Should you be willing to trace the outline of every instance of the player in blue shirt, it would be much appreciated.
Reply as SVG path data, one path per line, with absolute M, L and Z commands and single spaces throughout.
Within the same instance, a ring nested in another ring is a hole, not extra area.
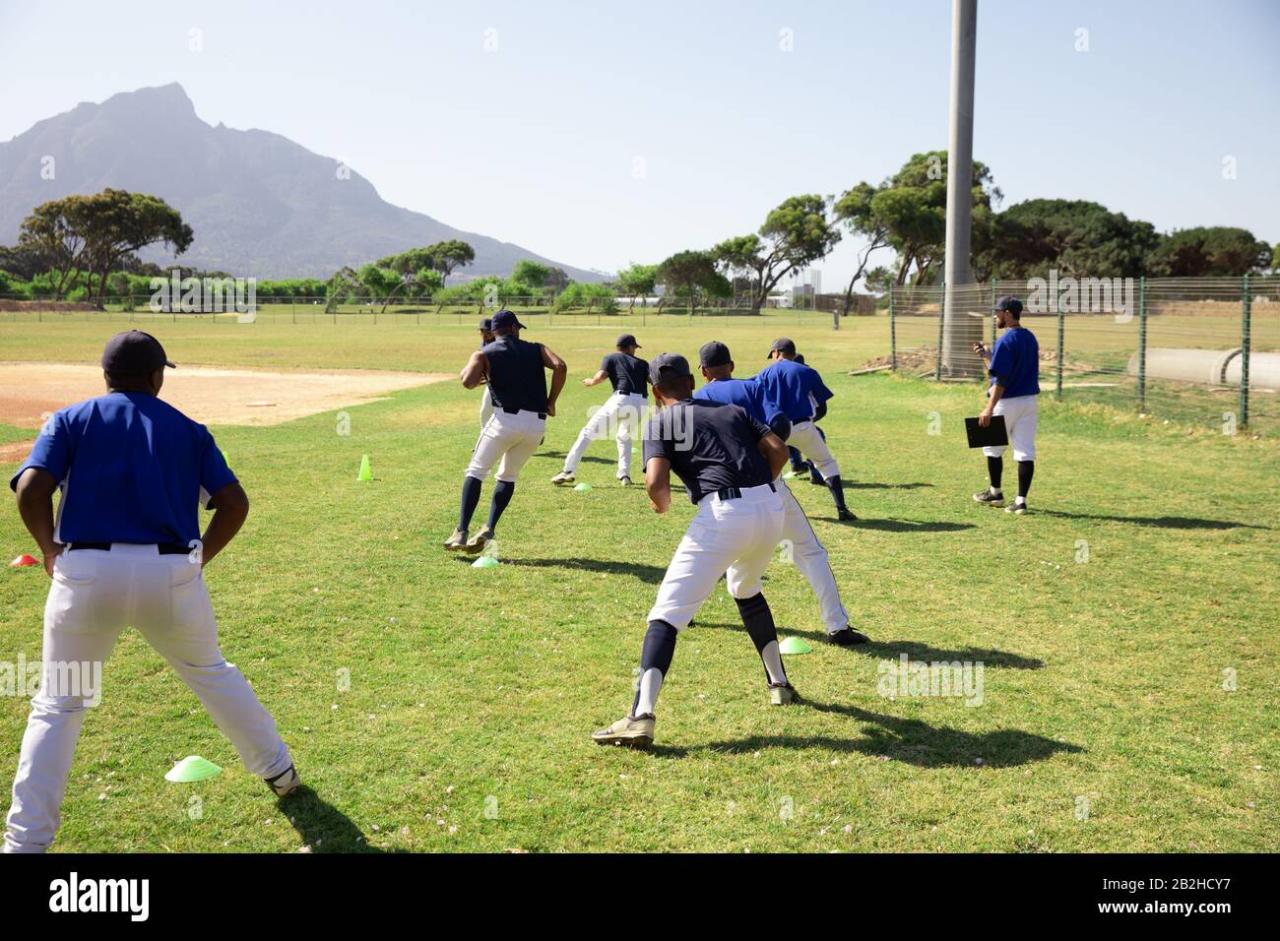
M 107 343 L 102 360 L 108 393 L 56 412 L 45 424 L 29 456 L 11 480 L 22 520 L 43 554 L 45 569 L 52 581 L 44 616 L 43 674 L 24 735 L 4 837 L 4 852 L 42 852 L 54 839 L 68 775 L 85 713 L 101 699 L 101 669 L 125 626 L 135 627 L 176 670 L 237 749 L 246 766 L 283 798 L 301 786 L 289 750 L 241 672 L 222 657 L 203 569 L 235 536 L 248 515 L 248 499 L 207 430 L 158 398 L 169 360 L 156 338 L 136 330 L 117 335 Z M 202 538 L 198 527 L 200 504 L 215 511 Z M 61 499 L 55 519 L 52 495 L 60 489 Z
M 1019 515 L 1027 513 L 1027 497 L 1035 469 L 1035 436 L 1038 422 L 1039 366 L 1038 342 L 1032 332 L 1019 324 L 1023 305 L 1017 297 L 1005 296 L 998 301 L 996 309 L 997 326 L 1005 331 L 989 352 L 981 342 L 974 345 L 975 352 L 982 356 L 991 377 L 987 405 L 979 416 L 979 424 L 986 428 L 996 414 L 1003 416 L 1018 468 L 1018 494 L 1015 502 L 1007 507 L 1005 511 Z M 1005 506 L 1005 499 L 1001 488 L 1005 445 L 983 448 L 987 461 L 991 487 L 972 496 L 980 504 L 996 507 Z
M 815 423 L 826 414 L 826 404 L 833 396 L 816 370 L 796 361 L 796 348 L 792 339 L 780 338 L 773 343 L 769 355 L 772 363 L 755 377 L 771 406 L 786 415 L 792 426 L 790 444 L 813 460 L 831 492 L 841 521 L 856 520 L 856 516 L 847 508 L 838 464 Z
M 870 638 L 850 626 L 848 614 L 842 603 L 827 551 L 816 536 L 803 509 L 782 479 L 778 477 L 774 482 L 783 498 L 785 516 L 782 543 L 789 553 L 790 559 L 803 574 L 818 598 L 828 641 L 843 646 L 867 643 Z M 706 383 L 694 393 L 693 399 L 740 405 L 754 420 L 769 425 L 784 442 L 790 437 L 790 423 L 784 414 L 771 410 L 757 381 L 731 378 L 735 367 L 729 348 L 723 343 L 711 341 L 700 349 L 701 371 Z

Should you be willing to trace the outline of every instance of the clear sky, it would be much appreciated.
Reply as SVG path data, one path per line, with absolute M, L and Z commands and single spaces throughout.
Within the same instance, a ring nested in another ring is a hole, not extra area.
M 347 161 L 389 200 L 455 226 L 509 240 L 568 264 L 610 270 L 754 230 L 777 202 L 797 193 L 838 193 L 863 180 L 879 182 L 914 152 L 947 146 L 950 4 L 940 0 L 703 0 L 483 2 L 238 2 L 0 0 L 0 140 L 10 139 L 43 117 L 142 86 L 181 81 L 205 121 L 278 132 L 315 151 Z M 1272 242 L 1280 240 L 1280 7 L 1276 0 L 979 0 L 975 157 L 989 165 L 1008 205 L 1034 196 L 1092 199 L 1165 230 L 1196 225 L 1237 224 Z M 851 270 L 852 240 L 821 266 L 825 290 Z M 1224 159 L 1234 158 L 1235 179 L 1224 179 Z

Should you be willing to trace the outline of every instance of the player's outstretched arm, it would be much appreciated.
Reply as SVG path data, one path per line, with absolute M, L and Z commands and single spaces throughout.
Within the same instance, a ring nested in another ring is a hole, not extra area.
M 207 564 L 226 547 L 240 530 L 248 516 L 249 508 L 249 498 L 239 483 L 231 483 L 221 488 L 211 496 L 210 505 L 215 508 L 211 519 L 202 539 L 202 566 Z
M 582 380 L 583 386 L 591 387 L 599 384 L 605 380 L 608 374 L 605 370 L 598 370 L 593 376 Z
M 564 360 L 544 345 L 541 347 L 543 364 L 548 369 L 552 371 L 552 381 L 547 400 L 547 415 L 555 417 L 555 405 L 567 379 L 568 367 Z
M 64 547 L 53 539 L 55 530 L 52 499 L 58 484 L 51 473 L 41 468 L 30 467 L 25 470 L 16 483 L 16 496 L 19 513 L 26 527 L 42 552 L 46 573 L 52 578 L 54 561 Z
M 460 375 L 461 383 L 468 389 L 473 389 L 484 383 L 488 370 L 487 358 L 481 351 L 476 351 L 471 356 Z
M 655 457 L 648 461 L 645 468 L 645 487 L 655 513 L 664 514 L 671 506 L 670 473 L 671 467 L 669 459 Z M 783 454 L 787 453 L 784 447 Z
M 757 446 L 760 452 L 769 464 L 772 479 L 776 479 L 780 474 L 789 461 L 789 451 L 783 440 L 777 434 L 771 433 L 760 438 Z

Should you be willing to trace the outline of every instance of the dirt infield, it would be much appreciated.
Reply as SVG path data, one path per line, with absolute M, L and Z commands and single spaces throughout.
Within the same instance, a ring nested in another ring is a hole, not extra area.
M 215 425 L 268 426 L 339 408 L 367 403 L 393 392 L 455 378 L 450 374 L 437 374 L 357 370 L 269 371 L 192 366 L 167 371 L 162 397 L 199 422 Z M 74 402 L 104 393 L 101 369 L 95 366 L 39 363 L 0 363 L 0 423 L 38 430 L 46 415 Z M 0 446 L 0 461 L 9 458 L 7 451 L 19 447 L 24 455 L 30 443 Z

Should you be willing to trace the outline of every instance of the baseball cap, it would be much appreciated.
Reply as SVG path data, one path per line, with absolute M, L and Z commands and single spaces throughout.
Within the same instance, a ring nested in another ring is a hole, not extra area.
M 146 375 L 164 367 L 176 368 L 175 364 L 168 359 L 164 349 L 156 338 L 140 330 L 130 330 L 116 335 L 108 340 L 102 355 L 102 368 L 110 376 L 137 376 Z
M 656 386 L 669 379 L 681 377 L 693 377 L 687 358 L 677 353 L 662 353 L 653 358 L 650 364 L 650 382 Z
M 494 330 L 513 327 L 517 327 L 525 329 L 525 325 L 521 323 L 513 312 L 504 309 L 496 313 L 492 318 L 491 325 Z
M 1009 312 L 1019 317 L 1023 309 L 1023 303 L 1017 298 L 1011 295 L 1002 297 L 998 300 L 994 309 Z
M 700 366 L 710 368 L 729 364 L 732 360 L 729 348 L 723 343 L 719 341 L 710 341 L 701 347 L 699 352 Z
M 479 326 L 480 331 L 490 332 L 492 329 L 492 322 L 491 318 L 485 318 L 480 321 Z
M 621 348 L 632 346 L 639 348 L 640 346 L 637 341 L 635 336 L 631 334 L 623 334 L 618 337 L 615 346 Z
M 796 353 L 795 343 L 791 339 L 783 337 L 775 340 L 769 350 L 770 356 L 773 352 L 777 351 L 794 356 Z

